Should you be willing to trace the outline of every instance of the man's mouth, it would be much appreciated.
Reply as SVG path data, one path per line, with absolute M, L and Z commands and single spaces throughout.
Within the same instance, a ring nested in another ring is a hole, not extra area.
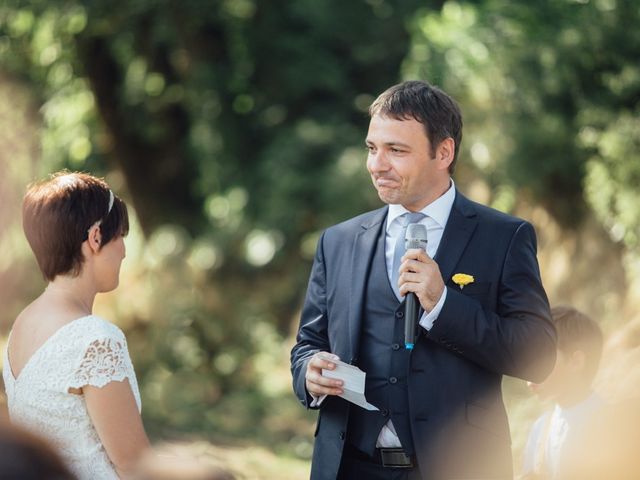
M 375 179 L 375 182 L 376 186 L 381 187 L 390 188 L 394 187 L 398 185 L 398 182 L 392 179 L 384 178 L 380 177 Z

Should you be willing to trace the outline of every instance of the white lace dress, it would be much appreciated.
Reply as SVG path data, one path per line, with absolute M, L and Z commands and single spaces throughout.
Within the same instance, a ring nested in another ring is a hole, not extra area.
M 49 439 L 53 443 L 79 479 L 119 479 L 114 467 L 110 461 L 89 416 L 83 395 L 69 394 L 69 388 L 79 388 L 89 385 L 101 388 L 113 381 L 122 381 L 127 378 L 131 386 L 139 411 L 141 406 L 137 382 L 123 333 L 116 325 L 93 315 L 74 320 L 57 330 L 30 358 L 15 379 L 5 350 L 3 373 L 10 417 L 13 422 Z

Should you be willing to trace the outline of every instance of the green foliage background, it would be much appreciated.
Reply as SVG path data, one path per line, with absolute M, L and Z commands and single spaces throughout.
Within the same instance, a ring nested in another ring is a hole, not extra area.
M 603 317 L 611 329 L 624 323 L 608 306 L 638 314 L 625 292 L 638 270 L 640 151 L 640 33 L 640 8 L 634 0 L 464 1 L 302 0 L 66 1 L 5 1 L 0 8 L 0 244 L 4 253 L 0 261 L 0 325 L 5 333 L 16 315 L 43 287 L 19 229 L 19 202 L 27 182 L 63 167 L 102 175 L 133 207 L 135 217 L 120 289 L 99 301 L 98 310 L 125 328 L 142 386 L 145 424 L 156 440 L 196 435 L 220 443 L 252 441 L 278 454 L 305 459 L 310 455 L 313 415 L 300 410 L 289 390 L 288 354 L 317 236 L 323 228 L 379 204 L 365 172 L 363 143 L 369 102 L 388 86 L 402 79 L 423 78 L 441 86 L 459 100 L 465 117 L 464 141 L 456 182 L 468 194 L 497 208 L 531 216 L 540 234 L 543 272 L 551 300 L 572 302 Z M 545 269 L 547 251 L 559 246 L 552 241 L 571 237 L 586 262 L 602 248 L 614 252 L 610 289 L 617 301 L 595 305 L 591 287 L 579 292 L 565 286 L 582 268 Z M 515 402 L 524 402 L 525 393 L 516 383 L 506 386 Z M 582 243 L 586 234 L 599 240 L 594 250 Z M 521 416 L 525 422 L 536 411 L 528 403 Z M 516 451 L 527 429 L 516 427 Z

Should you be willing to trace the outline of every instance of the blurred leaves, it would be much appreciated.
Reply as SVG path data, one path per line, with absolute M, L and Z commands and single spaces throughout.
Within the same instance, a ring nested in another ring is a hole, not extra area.
M 328 223 L 316 215 L 320 211 L 335 211 L 335 218 L 342 218 L 366 204 L 360 196 L 353 195 L 346 178 L 341 190 L 327 195 L 324 187 L 335 176 L 331 165 L 344 149 L 360 144 L 366 117 L 352 103 L 357 96 L 369 98 L 394 81 L 409 41 L 404 22 L 422 2 L 412 0 L 395 7 L 383 1 L 325 2 L 277 0 L 268 4 L 245 0 L 203 2 L 189 0 L 175 4 L 148 0 L 133 2 L 6 2 L 0 11 L 0 57 L 5 68 L 24 77 L 44 102 L 44 173 L 60 165 L 100 172 L 117 165 L 123 172 L 142 225 L 148 236 L 154 228 L 177 219 L 193 236 L 212 229 L 204 208 L 207 198 L 239 187 L 247 193 L 246 220 L 266 224 L 282 232 L 286 239 L 298 240 L 302 232 Z M 301 208 L 293 217 L 287 206 L 294 201 Z M 344 193 L 354 201 L 345 202 Z
M 629 0 L 580 2 L 566 1 L 541 4 L 522 1 L 489 0 L 482 2 L 447 2 L 441 12 L 426 12 L 414 21 L 413 47 L 404 67 L 407 76 L 418 75 L 433 79 L 460 100 L 465 109 L 467 146 L 475 165 L 488 180 L 492 188 L 509 185 L 546 207 L 564 226 L 578 227 L 589 209 L 594 209 L 607 229 L 619 224 L 615 240 L 621 240 L 620 229 L 624 225 L 627 246 L 637 245 L 638 225 L 628 217 L 638 218 L 628 194 L 637 185 L 639 131 L 637 121 L 640 96 L 640 76 L 637 61 L 640 50 L 640 38 L 635 27 L 640 18 L 637 2 Z M 481 161 L 474 149 L 478 145 L 492 145 Z
M 636 251 L 640 241 L 640 216 L 637 209 L 640 204 L 640 195 L 638 188 L 640 181 L 640 108 L 636 108 L 635 113 L 623 112 L 600 130 L 584 128 L 582 132 L 581 139 L 594 153 L 587 163 L 586 187 L 585 192 L 598 217 L 609 231 L 614 240 L 623 242 L 625 246 Z M 640 91 L 640 78 L 637 83 Z

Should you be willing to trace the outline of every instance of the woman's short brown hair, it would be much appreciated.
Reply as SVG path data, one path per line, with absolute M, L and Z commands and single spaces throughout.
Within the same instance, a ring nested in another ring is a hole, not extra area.
M 105 181 L 85 173 L 63 171 L 52 174 L 49 178 L 29 186 L 23 201 L 23 229 L 45 279 L 51 281 L 58 275 L 64 274 L 79 275 L 84 260 L 81 248 L 82 244 L 87 238 L 88 230 L 99 221 L 102 239 L 101 248 L 115 238 L 126 235 L 129 229 L 128 213 L 125 203 L 113 194 Z M 114 204 L 109 209 L 112 195 Z

